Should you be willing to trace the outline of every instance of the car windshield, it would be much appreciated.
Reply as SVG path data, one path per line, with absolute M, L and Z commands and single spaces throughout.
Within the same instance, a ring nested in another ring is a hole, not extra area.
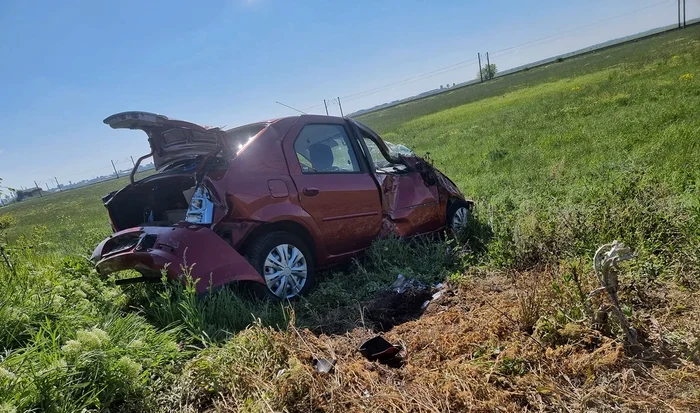
M 400 156 L 415 156 L 415 153 L 411 149 L 406 146 L 402 144 L 396 144 L 386 141 L 384 141 L 387 146 L 389 150 L 389 155 L 393 158 L 397 158 Z
M 366 136 L 363 139 L 368 150 L 370 159 L 374 165 L 374 167 L 377 172 L 388 173 L 401 172 L 405 170 L 405 166 L 400 161 L 396 161 L 402 156 L 413 156 L 413 153 L 410 149 L 403 145 L 399 145 L 384 141 L 388 149 L 388 157 L 382 152 L 376 142 L 372 139 Z

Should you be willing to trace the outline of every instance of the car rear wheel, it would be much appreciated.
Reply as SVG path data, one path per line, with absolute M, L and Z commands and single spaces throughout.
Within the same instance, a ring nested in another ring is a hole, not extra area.
M 310 290 L 314 283 L 314 264 L 312 255 L 309 249 L 302 240 L 290 233 L 282 231 L 276 231 L 261 236 L 253 242 L 249 250 L 249 258 L 251 263 L 264 279 L 271 296 L 277 299 L 291 299 L 302 295 Z
M 462 200 L 455 200 L 450 205 L 447 212 L 447 219 L 446 226 L 456 233 L 459 233 L 463 231 L 467 228 L 470 218 L 470 211 L 469 204 Z

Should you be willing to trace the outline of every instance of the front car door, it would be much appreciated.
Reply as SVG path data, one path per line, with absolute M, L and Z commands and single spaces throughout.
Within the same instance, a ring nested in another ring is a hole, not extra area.
M 283 144 L 291 175 L 297 189 L 301 206 L 314 218 L 321 230 L 326 248 L 330 259 L 350 254 L 366 248 L 380 234 L 382 219 L 382 208 L 378 188 L 374 176 L 370 173 L 357 140 L 354 138 L 348 123 L 342 119 L 307 115 L 300 117 L 300 121 L 290 131 Z
M 392 231 L 401 237 L 431 232 L 441 229 L 444 225 L 443 216 L 440 212 L 440 202 L 438 188 L 434 182 L 426 183 L 420 172 L 405 165 L 397 159 L 392 159 L 388 154 L 378 135 L 365 126 L 358 123 L 353 123 L 353 128 L 360 139 L 381 189 L 384 207 L 384 213 L 388 218 L 385 222 L 385 231 Z

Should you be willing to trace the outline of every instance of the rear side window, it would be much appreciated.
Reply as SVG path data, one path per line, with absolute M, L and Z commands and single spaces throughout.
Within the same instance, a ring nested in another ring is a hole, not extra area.
M 238 151 L 254 137 L 270 125 L 270 122 L 261 122 L 231 129 L 226 131 L 226 133 L 230 140 L 231 147 Z
M 359 164 L 354 150 L 345 128 L 341 125 L 335 124 L 309 124 L 304 127 L 295 141 L 294 148 L 303 173 L 345 173 L 360 172 Z

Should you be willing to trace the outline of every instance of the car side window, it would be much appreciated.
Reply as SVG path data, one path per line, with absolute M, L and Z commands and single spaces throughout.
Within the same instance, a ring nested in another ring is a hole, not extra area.
M 361 171 L 356 155 L 345 128 L 341 125 L 335 124 L 309 124 L 303 128 L 294 143 L 294 148 L 303 173 L 349 173 Z

